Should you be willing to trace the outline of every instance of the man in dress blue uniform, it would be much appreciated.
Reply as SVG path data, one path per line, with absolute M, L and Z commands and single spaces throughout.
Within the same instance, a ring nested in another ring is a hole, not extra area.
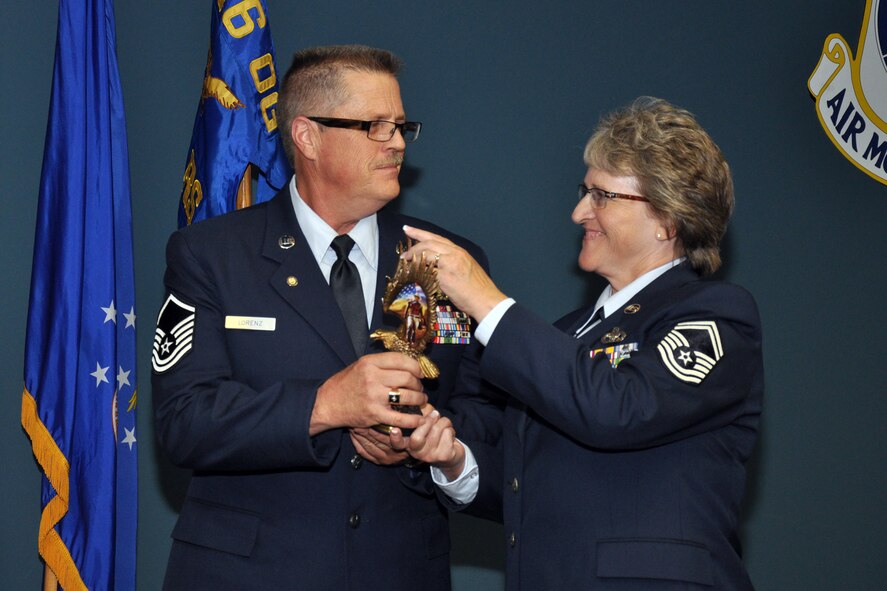
M 298 53 L 282 84 L 281 133 L 296 174 L 288 186 L 269 202 L 195 224 L 172 235 L 167 249 L 166 300 L 159 315 L 153 360 L 153 394 L 158 440 L 174 463 L 194 471 L 175 530 L 164 589 L 208 589 L 449 589 L 449 542 L 446 515 L 434 497 L 428 473 L 367 428 L 382 423 L 405 429 L 418 426 L 421 417 L 395 412 L 390 403 L 445 405 L 460 363 L 471 364 L 472 346 L 434 342 L 425 352 L 442 369 L 440 379 L 422 382 L 418 362 L 398 353 L 385 353 L 366 337 L 373 329 L 397 323 L 397 318 L 383 318 L 379 305 L 387 276 L 393 276 L 404 223 L 444 233 L 483 261 L 485 256 L 475 245 L 428 223 L 381 209 L 400 193 L 398 177 L 407 143 L 417 138 L 422 125 L 407 121 L 396 77 L 400 61 L 387 51 L 359 46 L 309 48 Z

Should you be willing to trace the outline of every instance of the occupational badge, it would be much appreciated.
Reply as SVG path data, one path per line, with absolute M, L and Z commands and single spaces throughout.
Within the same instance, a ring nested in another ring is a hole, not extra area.
M 717 326 L 714 321 L 691 321 L 678 323 L 663 339 L 657 347 L 662 361 L 669 372 L 682 381 L 695 384 L 700 384 L 724 354 Z
M 600 341 L 604 344 L 610 344 L 619 343 L 625 340 L 628 336 L 626 332 L 622 329 L 618 327 L 614 327 L 601 337 Z
M 436 365 L 423 353 L 427 345 L 435 340 L 438 321 L 438 299 L 442 297 L 438 281 L 436 266 L 426 260 L 424 253 L 418 257 L 414 257 L 410 260 L 400 259 L 393 277 L 387 277 L 387 285 L 381 302 L 383 312 L 401 318 L 401 326 L 396 330 L 376 330 L 370 334 L 370 338 L 381 341 L 386 349 L 402 353 L 418 360 L 424 378 L 436 378 L 441 374 Z M 420 407 L 392 404 L 392 408 L 411 414 L 421 414 Z M 406 245 L 398 244 L 398 254 L 412 247 L 412 242 L 408 238 Z M 388 433 L 392 427 L 386 425 L 375 425 L 377 431 Z

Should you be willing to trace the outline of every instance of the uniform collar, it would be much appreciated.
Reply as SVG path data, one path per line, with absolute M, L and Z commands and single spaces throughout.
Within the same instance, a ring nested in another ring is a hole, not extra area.
M 294 212 L 309 247 L 318 265 L 330 249 L 330 244 L 337 234 L 312 208 L 305 203 L 299 194 L 296 186 L 295 175 L 289 183 L 289 190 Z M 378 229 L 377 216 L 375 213 L 360 220 L 347 234 L 352 238 L 369 265 L 374 271 L 378 271 Z
M 653 269 L 642 275 L 630 283 L 621 290 L 614 292 L 611 285 L 608 284 L 599 297 L 595 305 L 594 312 L 603 307 L 603 316 L 604 318 L 619 310 L 624 306 L 642 290 L 666 272 L 681 265 L 686 259 L 686 257 L 680 257 L 665 264 Z

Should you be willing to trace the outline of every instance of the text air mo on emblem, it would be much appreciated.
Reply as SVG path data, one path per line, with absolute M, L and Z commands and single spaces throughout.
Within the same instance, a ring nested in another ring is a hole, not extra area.
M 855 59 L 841 34 L 830 34 L 826 40 L 820 60 L 808 81 L 808 88 L 816 102 L 817 116 L 832 142 L 854 165 L 879 182 L 887 184 L 887 5 L 881 10 L 881 0 L 868 0 Z

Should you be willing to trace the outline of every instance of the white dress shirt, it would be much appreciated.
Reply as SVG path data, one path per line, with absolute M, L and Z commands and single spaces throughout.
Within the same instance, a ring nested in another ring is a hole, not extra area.
M 372 321 L 377 275 L 379 242 L 377 218 L 375 213 L 360 220 L 348 234 L 356 242 L 349 255 L 349 260 L 355 264 L 360 276 L 365 301 L 368 329 Z M 337 233 L 304 202 L 298 192 L 294 175 L 289 185 L 293 205 L 297 219 L 310 249 L 320 268 L 327 282 L 329 281 L 332 266 L 337 258 L 331 244 Z

